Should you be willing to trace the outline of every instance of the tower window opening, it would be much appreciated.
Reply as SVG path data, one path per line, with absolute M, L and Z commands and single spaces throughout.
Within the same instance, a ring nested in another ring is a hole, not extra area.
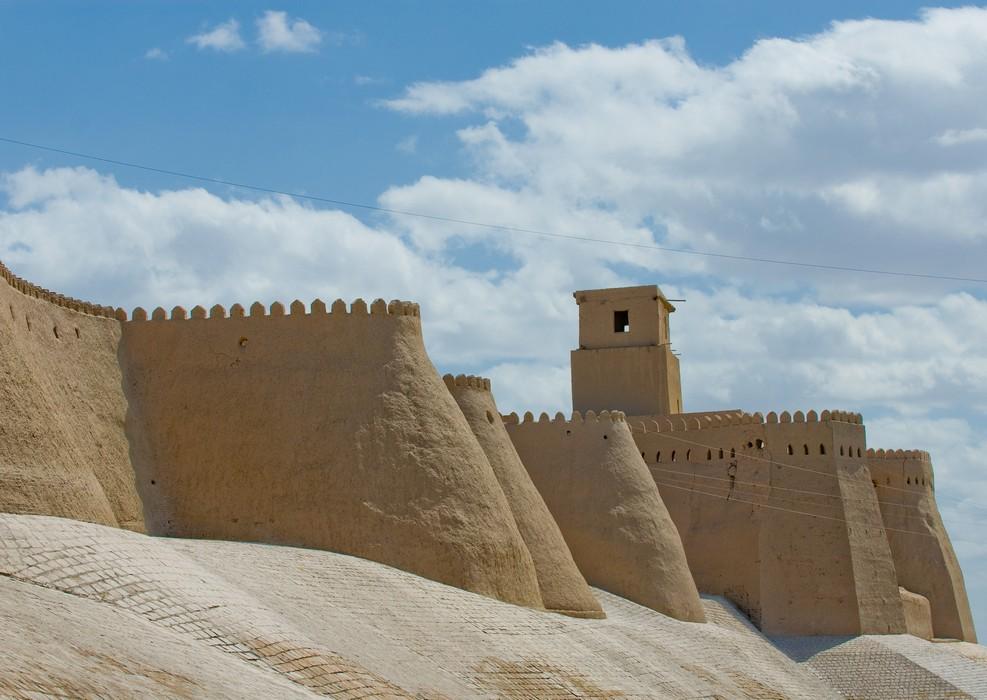
M 691 449 L 688 449 L 686 455 L 686 460 L 687 462 L 691 462 Z
M 765 445 L 765 444 L 764 440 L 760 439 L 756 439 L 755 444 L 757 449 L 763 449 Z
M 840 456 L 844 456 L 844 447 L 842 446 L 840 446 Z
M 820 455 L 824 455 L 826 454 L 825 445 L 820 443 L 819 450 Z
M 731 448 L 730 455 L 731 458 L 735 458 L 736 456 L 736 450 L 733 448 Z
M 804 453 L 805 455 L 809 455 L 810 454 L 808 445 L 806 444 L 805 443 L 803 447 L 804 449 Z
M 659 451 L 657 452 L 656 453 L 656 457 L 655 459 L 656 463 L 660 463 L 661 461 L 661 452 Z
M 709 450 L 707 452 L 707 461 L 711 461 L 712 459 L 712 452 L 713 451 Z
M 862 455 L 861 448 L 858 447 L 857 450 L 857 456 L 859 459 Z
M 790 443 L 788 446 L 788 455 L 793 455 L 794 453 L 793 447 Z
M 618 310 L 614 312 L 614 333 L 625 333 L 629 332 L 629 310 Z
M 672 462 L 676 462 L 676 451 L 673 450 L 671 453 L 671 460 Z
M 724 457 L 724 452 L 723 448 L 719 448 L 719 453 L 718 455 L 719 459 L 723 459 Z

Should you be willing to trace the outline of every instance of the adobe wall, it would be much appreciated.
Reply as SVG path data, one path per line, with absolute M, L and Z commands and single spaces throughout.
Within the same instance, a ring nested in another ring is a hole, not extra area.
M 867 450 L 867 458 L 896 568 L 899 585 L 928 599 L 934 636 L 977 642 L 962 572 L 936 504 L 933 469 L 928 452 L 913 450 L 886 450 Z
M 310 314 L 302 302 L 292 303 L 288 314 L 279 302 L 267 309 L 256 303 L 247 313 L 237 304 L 228 316 L 222 307 L 192 309 L 191 318 L 178 306 L 169 317 L 159 308 L 148 321 L 140 308 L 123 327 L 121 357 L 130 409 L 126 421 L 149 528 L 154 534 L 276 543 L 332 550 L 388 564 L 441 582 L 522 605 L 542 607 L 535 567 L 487 458 L 425 352 L 417 304 L 354 301 L 349 310 L 340 299 L 329 309 L 320 301 L 313 302 Z
M 123 425 L 127 407 L 117 357 L 121 327 L 112 310 L 59 295 L 22 280 L 0 263 L 0 512 L 53 515 L 144 532 L 144 517 L 134 482 Z
M 591 584 L 681 620 L 700 622 L 706 620 L 676 527 L 634 443 L 622 413 L 581 414 L 575 411 L 570 422 L 559 413 L 552 421 L 543 413 L 537 422 L 529 412 L 521 422 L 514 413 L 504 419 L 506 429 L 528 473 L 554 517 L 583 576 Z
M 697 586 L 704 592 L 725 595 L 741 607 L 764 632 L 780 634 L 856 634 L 905 632 L 905 623 L 892 560 L 863 452 L 866 440 L 859 415 L 840 412 L 796 414 L 708 415 L 698 419 L 631 417 L 634 438 L 651 471 L 680 533 Z
M 909 634 L 931 641 L 934 637 L 930 602 L 926 597 L 899 586 L 899 590 L 904 610 L 907 630 Z
M 456 377 L 447 374 L 442 378 L 459 406 L 484 452 L 507 499 L 520 533 L 533 559 L 543 604 L 546 609 L 577 617 L 604 618 L 605 614 L 576 565 L 560 530 L 524 467 L 503 424 L 490 388 L 490 379 L 460 375 Z

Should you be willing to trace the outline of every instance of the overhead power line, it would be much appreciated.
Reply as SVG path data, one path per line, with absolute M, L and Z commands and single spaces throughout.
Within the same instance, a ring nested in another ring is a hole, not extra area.
M 987 278 L 981 278 L 847 266 L 732 254 L 631 242 L 546 231 L 510 225 L 493 223 L 391 208 L 315 195 L 294 192 L 141 164 L 0 136 L 0 142 L 102 163 L 207 183 L 345 207 L 434 221 L 527 235 L 592 243 L 735 261 L 884 276 L 982 284 L 987 284 Z

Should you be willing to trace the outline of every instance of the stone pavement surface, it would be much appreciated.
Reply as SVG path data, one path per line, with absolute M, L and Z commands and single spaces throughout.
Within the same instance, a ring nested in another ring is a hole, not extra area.
M 987 651 L 975 645 L 932 644 L 912 637 L 863 637 L 821 645 L 790 638 L 772 644 L 724 599 L 704 597 L 709 624 L 684 623 L 596 589 L 608 619 L 577 619 L 521 608 L 437 583 L 379 564 L 330 552 L 243 543 L 153 538 L 107 527 L 42 516 L 0 515 L 0 697 L 245 697 L 612 698 L 911 698 L 986 697 Z

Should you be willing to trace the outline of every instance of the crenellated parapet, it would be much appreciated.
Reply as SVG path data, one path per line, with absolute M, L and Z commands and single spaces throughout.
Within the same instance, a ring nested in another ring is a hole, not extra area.
M 868 448 L 866 453 L 868 459 L 902 460 L 905 459 L 927 462 L 931 463 L 931 458 L 929 453 L 923 450 L 879 449 Z
M 12 273 L 7 266 L 0 262 L 0 277 L 12 288 L 27 296 L 73 311 L 93 316 L 119 319 L 119 314 L 124 310 L 95 304 L 57 293 L 30 282 Z
M 337 299 L 328 306 L 322 299 L 315 299 L 308 305 L 299 300 L 293 301 L 286 309 L 283 303 L 276 301 L 268 307 L 256 301 L 247 308 L 240 304 L 233 304 L 228 311 L 224 306 L 216 304 L 207 311 L 204 306 L 194 306 L 189 313 L 183 306 L 174 306 L 170 312 L 162 307 L 155 308 L 149 315 L 143 307 L 135 308 L 129 318 L 130 322 L 159 321 L 212 320 L 254 318 L 348 316 L 360 317 L 369 316 L 376 317 L 397 316 L 420 317 L 420 306 L 416 303 L 398 300 L 388 302 L 379 298 L 368 304 L 361 297 L 347 305 L 343 299 Z M 128 321 L 125 310 L 119 309 L 115 313 L 115 317 L 122 321 Z
M 442 378 L 448 389 L 453 393 L 467 389 L 490 392 L 491 388 L 491 381 L 487 378 L 471 375 L 466 375 L 460 374 L 455 376 L 451 374 L 445 374 Z
M 589 410 L 584 413 L 577 411 L 572 412 L 571 417 L 567 419 L 562 412 L 555 413 L 554 417 L 550 417 L 548 413 L 542 412 L 536 420 L 534 414 L 529 411 L 524 413 L 522 418 L 515 412 L 501 416 L 504 423 L 511 426 L 523 427 L 550 424 L 561 425 L 607 423 L 627 423 L 626 416 L 622 411 L 610 411 L 604 410 L 599 413 Z
M 770 425 L 782 424 L 841 423 L 863 425 L 862 414 L 839 410 L 805 411 L 797 410 L 793 412 L 785 411 L 778 413 L 773 411 L 765 415 L 759 412 L 749 413 L 748 412 L 712 414 L 697 417 L 679 416 L 656 417 L 652 419 L 643 419 L 635 416 L 631 421 L 631 431 L 642 433 L 655 432 L 670 432 L 735 426 L 765 424 Z

